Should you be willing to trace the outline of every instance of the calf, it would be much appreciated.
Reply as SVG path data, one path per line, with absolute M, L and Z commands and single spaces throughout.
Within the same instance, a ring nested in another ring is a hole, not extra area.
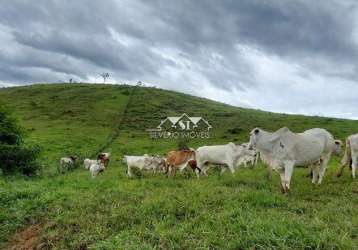
M 103 163 L 105 168 L 107 168 L 108 164 L 109 166 L 110 157 L 110 153 L 101 153 L 97 156 L 97 160 L 99 160 Z
M 244 150 L 243 146 L 239 145 L 235 145 L 235 144 L 231 142 L 225 145 L 219 145 L 207 146 L 199 147 L 196 151 L 196 157 L 198 168 L 202 170 L 202 173 L 206 175 L 210 167 L 209 163 L 210 164 L 218 165 L 222 167 L 222 174 L 226 169 L 227 166 L 233 174 L 235 171 L 234 166 L 236 168 L 239 157 L 244 156 Z
M 97 175 L 105 170 L 105 166 L 103 162 L 99 160 L 96 161 L 90 165 L 89 169 L 91 173 L 92 178 L 95 178 Z
M 155 172 L 164 168 L 165 164 L 165 159 L 159 156 L 150 156 L 146 154 L 142 156 L 129 156 L 125 155 L 123 159 L 124 161 L 127 165 L 127 175 L 132 178 L 132 169 L 135 168 L 142 170 L 152 170 Z
M 62 173 L 66 170 L 70 169 L 75 167 L 75 164 L 78 158 L 77 156 L 70 156 L 68 157 L 64 157 L 60 159 L 59 171 Z
M 84 167 L 84 168 L 89 170 L 92 164 L 95 164 L 99 161 L 97 160 L 93 160 L 86 158 L 88 159 L 85 159 L 83 163 Z
M 237 167 L 243 164 L 245 168 L 250 164 L 253 168 L 256 164 L 258 159 L 257 158 L 258 156 L 256 150 L 253 148 L 249 147 L 249 143 L 244 143 L 242 144 L 241 145 L 242 149 L 237 161 Z
M 179 171 L 183 171 L 188 165 L 195 171 L 198 178 L 199 178 L 199 174 L 201 171 L 200 167 L 197 166 L 197 163 L 195 157 L 195 151 L 192 149 L 185 149 L 183 150 L 171 151 L 167 154 L 166 161 L 166 172 L 170 175 L 175 176 L 176 174 L 176 170 L 179 169 Z

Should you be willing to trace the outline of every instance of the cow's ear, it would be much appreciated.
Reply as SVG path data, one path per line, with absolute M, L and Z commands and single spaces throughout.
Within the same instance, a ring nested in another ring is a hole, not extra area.
M 259 129 L 256 128 L 254 131 L 255 134 L 258 134 L 259 133 Z
M 341 145 L 343 143 L 341 141 L 337 140 L 335 140 L 335 144 L 337 145 Z

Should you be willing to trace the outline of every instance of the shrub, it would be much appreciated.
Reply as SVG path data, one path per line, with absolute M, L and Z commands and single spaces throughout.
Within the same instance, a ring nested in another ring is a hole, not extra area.
M 40 170 L 40 166 L 36 160 L 40 152 L 40 148 L 38 146 L 32 147 L 27 147 L 16 145 L 0 144 L 0 169 L 2 170 L 3 174 L 7 175 L 15 173 L 20 173 L 26 175 L 34 175 Z
M 2 173 L 6 175 L 11 174 L 17 172 L 26 175 L 31 175 L 35 174 L 40 170 L 40 166 L 36 160 L 40 152 L 40 148 L 38 146 L 30 147 L 23 145 L 23 141 L 22 130 L 17 125 L 15 120 L 9 116 L 7 112 L 2 108 L 0 108 L 0 169 Z
M 9 117 L 7 113 L 2 109 L 0 107 L 0 144 L 18 145 L 22 143 L 22 133 L 21 129 L 17 126 L 15 120 Z

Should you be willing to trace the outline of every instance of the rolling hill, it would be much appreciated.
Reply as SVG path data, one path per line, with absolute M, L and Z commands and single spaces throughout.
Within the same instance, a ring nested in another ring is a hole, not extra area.
M 229 174 L 222 176 L 215 173 L 199 180 L 181 175 L 174 179 L 152 174 L 142 174 L 130 181 L 125 175 L 125 167 L 121 161 L 123 154 L 162 154 L 177 147 L 179 140 L 151 139 L 146 130 L 157 127 L 161 120 L 168 116 L 178 116 L 184 113 L 205 118 L 212 126 L 210 139 L 195 139 L 188 141 L 191 147 L 232 142 L 239 143 L 248 141 L 248 133 L 254 126 L 273 131 L 284 126 L 298 132 L 314 127 L 327 128 L 338 140 L 358 131 L 358 121 L 271 113 L 262 111 L 235 107 L 205 99 L 166 90 L 121 85 L 69 84 L 40 84 L 28 86 L 0 89 L 0 103 L 8 108 L 26 132 L 26 142 L 38 144 L 43 148 L 40 160 L 44 167 L 42 176 L 31 178 L 16 176 L 10 177 L 0 176 L 0 247 L 17 246 L 27 240 L 23 233 L 35 227 L 33 244 L 46 248 L 65 249 L 136 249 L 167 248 L 184 249 L 202 248 L 219 249 L 262 249 L 293 248 L 322 249 L 333 248 L 352 249 L 358 247 L 358 220 L 356 214 L 358 207 L 358 181 L 352 181 L 347 173 L 340 179 L 333 177 L 339 158 L 332 158 L 324 183 L 319 188 L 311 185 L 305 169 L 296 169 L 293 179 L 293 193 L 284 198 L 279 192 L 277 175 L 270 181 L 265 178 L 265 168 L 261 165 L 253 169 L 242 169 L 233 176 Z M 62 175 L 57 173 L 58 159 L 69 154 L 76 154 L 82 157 L 91 157 L 100 151 L 110 151 L 113 156 L 109 169 L 96 179 L 91 179 L 88 172 L 81 168 Z

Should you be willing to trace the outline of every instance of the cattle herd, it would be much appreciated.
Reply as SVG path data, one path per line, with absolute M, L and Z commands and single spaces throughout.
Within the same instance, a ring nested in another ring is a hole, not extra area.
M 274 132 L 269 132 L 259 128 L 253 129 L 250 133 L 250 142 L 237 145 L 231 142 L 225 145 L 221 145 L 203 146 L 196 149 L 186 148 L 168 152 L 164 158 L 158 155 L 152 156 L 145 154 L 141 156 L 133 156 L 125 155 L 123 161 L 127 166 L 127 175 L 131 178 L 133 175 L 132 170 L 135 168 L 141 170 L 147 170 L 164 173 L 170 176 L 175 176 L 176 171 L 182 171 L 189 166 L 196 174 L 197 178 L 208 175 L 208 171 L 212 166 L 216 166 L 220 168 L 222 173 L 229 169 L 233 174 L 239 166 L 255 166 L 259 158 L 267 165 L 269 177 L 273 169 L 280 174 L 281 186 L 282 193 L 288 193 L 290 189 L 290 183 L 293 170 L 295 166 L 305 166 L 310 168 L 313 184 L 321 184 L 329 161 L 332 154 L 339 155 L 343 144 L 340 140 L 334 140 L 334 138 L 327 130 L 319 128 L 315 128 L 307 130 L 301 133 L 293 133 L 288 128 L 284 127 Z M 352 173 L 352 177 L 355 178 L 355 171 L 357 167 L 358 155 L 358 134 L 349 136 L 346 140 L 346 148 L 337 173 L 340 177 L 345 166 L 350 165 Z M 83 163 L 84 167 L 89 170 L 92 176 L 95 177 L 106 169 L 109 163 L 110 153 L 100 153 L 95 160 L 85 159 Z M 60 163 L 60 167 L 61 173 L 64 169 L 73 167 L 77 159 L 75 156 L 61 158 Z

